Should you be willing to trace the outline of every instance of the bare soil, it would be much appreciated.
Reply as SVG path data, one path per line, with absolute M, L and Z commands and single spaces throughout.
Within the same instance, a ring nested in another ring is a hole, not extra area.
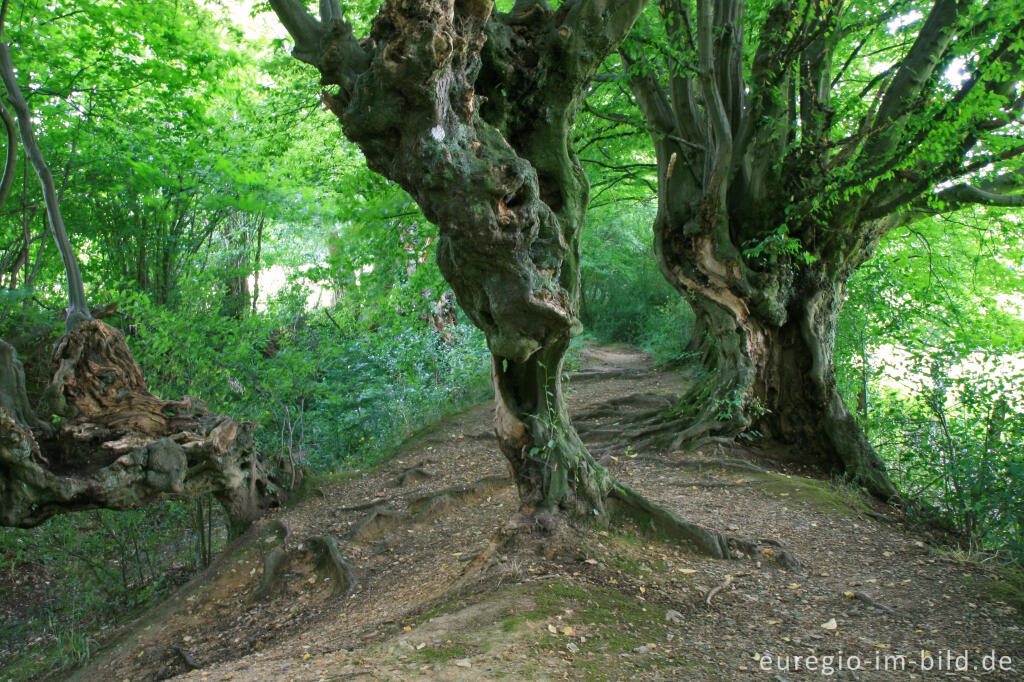
M 1024 621 L 998 571 L 965 558 L 923 531 L 907 527 L 893 510 L 869 506 L 853 491 L 779 467 L 763 453 L 736 448 L 668 454 L 647 449 L 633 450 L 626 435 L 638 415 L 667 404 L 686 387 L 679 374 L 652 369 L 649 357 L 626 348 L 602 347 L 587 351 L 584 369 L 570 380 L 570 403 L 585 440 L 624 482 L 693 522 L 745 537 L 777 542 L 802 563 L 800 570 L 785 571 L 766 553 L 727 561 L 707 559 L 633 528 L 567 528 L 554 537 L 509 525 L 518 501 L 492 433 L 492 406 L 485 403 L 444 421 L 411 441 L 395 456 L 374 470 L 325 482 L 302 502 L 265 519 L 283 522 L 240 539 L 207 571 L 131 626 L 76 677 L 82 680 L 475 680 L 498 679 L 792 680 L 825 677 L 854 680 L 927 679 L 1024 680 Z M 332 535 L 359 584 L 350 595 L 317 563 L 306 538 Z M 253 599 L 263 574 L 263 559 L 278 545 L 288 558 L 264 599 Z

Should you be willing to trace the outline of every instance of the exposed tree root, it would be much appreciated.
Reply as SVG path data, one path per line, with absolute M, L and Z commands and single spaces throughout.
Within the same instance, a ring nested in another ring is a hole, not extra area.
M 726 536 L 685 521 L 673 512 L 656 505 L 632 489 L 620 483 L 616 483 L 609 494 L 609 500 L 616 503 L 614 512 L 631 518 L 658 535 L 668 537 L 685 543 L 702 553 L 715 558 L 726 559 L 731 557 Z
M 686 468 L 690 467 L 695 468 L 699 472 L 706 468 L 735 469 L 760 473 L 767 473 L 766 470 L 747 460 L 738 458 L 706 459 L 687 458 L 683 459 L 670 459 L 662 457 L 641 455 L 636 459 L 659 464 L 664 466 Z
M 729 544 L 734 550 L 752 557 L 767 556 L 771 558 L 783 568 L 788 571 L 800 570 L 802 566 L 799 561 L 783 549 L 781 543 L 775 540 L 759 538 L 755 540 L 730 537 Z M 770 548 L 762 549 L 761 545 L 771 545 L 774 549 Z
M 382 507 L 374 507 L 367 515 L 363 517 L 347 535 L 344 539 L 360 542 L 369 542 L 391 532 L 403 524 L 409 518 L 406 513 Z
M 642 420 L 664 415 L 666 410 L 674 404 L 675 400 L 667 396 L 653 393 L 638 393 L 611 399 L 597 404 L 588 410 L 575 414 L 573 418 L 574 422 L 608 418 L 622 418 L 625 408 L 636 407 L 645 408 L 642 412 L 630 416 L 630 421 L 636 423 Z
M 893 616 L 900 617 L 900 614 L 895 610 L 878 602 L 864 592 L 857 592 L 853 594 L 853 598 L 857 599 L 874 608 L 880 610 Z
M 720 584 L 710 589 L 707 593 L 705 599 L 705 605 L 710 608 L 712 599 L 718 594 L 731 586 L 734 580 L 734 575 L 727 575 L 724 581 Z
M 622 430 L 618 428 L 604 426 L 599 424 L 592 426 L 585 424 L 576 425 L 577 433 L 586 437 L 588 441 L 592 441 L 608 437 L 616 440 L 621 443 L 626 443 L 622 438 Z
M 796 570 L 800 568 L 800 563 L 781 549 L 760 550 L 759 542 L 724 535 L 685 521 L 673 512 L 654 504 L 632 489 L 620 483 L 616 483 L 609 494 L 610 501 L 617 503 L 613 511 L 618 515 L 630 518 L 656 535 L 677 540 L 708 556 L 722 559 L 737 558 L 740 553 L 756 556 L 763 555 L 773 557 L 785 570 Z M 778 542 L 762 544 L 772 544 L 778 546 Z
M 484 498 L 493 491 L 512 485 L 512 478 L 501 476 L 489 476 L 467 485 L 454 486 L 423 495 L 410 498 L 408 505 L 410 512 L 416 515 L 418 522 L 425 520 L 424 513 L 428 511 L 440 511 L 442 505 L 446 507 L 452 502 L 467 504 Z
M 403 487 L 416 484 L 429 479 L 434 476 L 420 467 L 413 467 L 403 471 L 394 478 L 387 482 L 386 486 L 392 488 Z
M 287 550 L 282 546 L 275 546 L 265 557 L 261 581 L 251 597 L 252 602 L 270 598 L 281 584 L 287 565 L 299 560 L 308 561 L 320 577 L 330 579 L 332 596 L 349 594 L 357 587 L 357 582 L 351 569 L 343 557 L 334 538 L 330 536 L 307 537 L 295 550 Z
M 458 594 L 484 570 L 494 563 L 494 559 L 499 550 L 505 547 L 509 542 L 509 538 L 499 533 L 491 539 L 485 548 L 472 557 L 466 565 L 461 574 L 451 587 L 450 592 Z
M 645 424 L 640 428 L 628 431 L 623 435 L 631 441 L 645 439 L 649 439 L 653 437 L 662 436 L 671 433 L 684 426 L 683 420 L 677 419 L 667 420 L 663 419 L 663 415 L 656 415 L 654 418 L 647 420 Z
M 286 521 L 282 519 L 275 519 L 263 525 L 259 530 L 259 535 L 262 542 L 270 542 L 283 547 L 287 547 L 287 543 L 291 536 L 291 531 Z
M 288 554 L 283 547 L 278 546 L 273 548 L 264 558 L 263 572 L 260 583 L 252 596 L 252 601 L 259 601 L 268 598 L 276 586 L 282 570 L 288 559 Z
M 335 540 L 332 536 L 315 536 L 307 539 L 304 544 L 312 551 L 317 572 L 322 576 L 330 578 L 332 582 L 332 595 L 350 595 L 357 587 L 357 582 L 351 569 L 342 556 Z
M 375 507 L 385 507 L 394 501 L 394 498 L 377 498 L 366 502 L 354 505 L 336 508 L 335 510 L 339 512 L 346 512 L 363 511 L 371 509 Z
M 171 647 L 171 648 L 185 664 L 188 670 L 194 670 L 199 669 L 202 667 L 194 656 L 179 645 L 176 645 Z
M 278 500 L 284 473 L 257 455 L 252 435 L 253 424 L 210 413 L 202 402 L 189 397 L 179 401 L 163 401 L 149 392 L 120 332 L 99 320 L 86 320 L 63 337 L 54 353 L 55 374 L 43 397 L 50 411 L 60 418 L 57 430 L 40 427 L 22 407 L 23 385 L 11 412 L 6 405 L 0 408 L 0 525 L 32 527 L 59 513 L 88 508 L 135 509 L 162 499 L 185 499 L 212 492 L 227 510 L 234 534 L 257 517 L 262 508 Z M 18 363 L 0 358 L 10 385 L 16 388 Z
M 649 375 L 654 373 L 654 370 L 642 368 L 617 368 L 594 368 L 581 370 L 572 374 L 572 381 L 582 381 L 597 378 L 607 379 L 610 378 L 630 378 Z

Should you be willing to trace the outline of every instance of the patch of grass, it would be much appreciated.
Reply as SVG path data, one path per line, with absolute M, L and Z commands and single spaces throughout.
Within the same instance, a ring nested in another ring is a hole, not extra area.
M 418 662 L 430 664 L 435 664 L 446 663 L 455 659 L 466 658 L 470 656 L 474 653 L 473 649 L 467 645 L 456 642 L 452 642 L 454 643 L 441 645 L 434 647 L 428 646 L 410 653 L 410 658 Z
M 531 610 L 507 615 L 502 622 L 502 630 L 511 634 L 535 623 L 562 616 L 556 627 L 560 630 L 553 634 L 546 629 L 540 630 L 532 637 L 532 647 L 540 652 L 563 649 L 568 641 L 576 641 L 583 651 L 593 652 L 595 656 L 577 656 L 570 659 L 573 670 L 587 680 L 620 679 L 642 668 L 659 668 L 679 666 L 681 662 L 664 655 L 657 648 L 648 653 L 622 658 L 619 653 L 632 654 L 634 650 L 649 643 L 663 644 L 666 636 L 665 609 L 650 602 L 642 602 L 634 596 L 600 586 L 576 584 L 564 581 L 553 581 L 532 588 L 530 593 L 536 605 Z M 585 633 L 586 643 L 568 637 L 561 631 L 562 627 L 573 627 L 578 634 Z
M 813 508 L 838 514 L 849 515 L 870 510 L 861 500 L 849 494 L 842 494 L 827 483 L 804 477 L 772 473 L 744 473 L 734 475 L 742 480 L 755 480 L 761 482 L 756 488 L 780 499 L 786 498 L 802 502 Z
M 441 615 L 455 611 L 463 600 L 458 596 L 441 600 L 428 610 L 424 612 L 419 616 L 415 618 L 415 623 L 423 623 Z
M 641 535 L 629 535 L 621 533 L 609 534 L 608 541 L 614 549 L 620 550 L 607 557 L 607 565 L 620 571 L 625 574 L 643 579 L 656 572 L 663 572 L 667 569 L 663 560 L 650 558 L 650 551 L 645 543 L 649 539 Z
M 41 621 L 27 623 L 32 627 L 32 633 L 41 629 L 49 632 L 43 641 L 29 647 L 7 660 L 3 661 L 4 665 L 0 673 L 0 680 L 12 680 L 31 679 L 47 673 L 69 670 L 87 661 L 98 647 L 98 642 L 88 632 L 70 627 L 63 629 L 51 617 L 45 626 Z M 19 634 L 17 628 L 1 628 L 0 633 L 0 641 Z

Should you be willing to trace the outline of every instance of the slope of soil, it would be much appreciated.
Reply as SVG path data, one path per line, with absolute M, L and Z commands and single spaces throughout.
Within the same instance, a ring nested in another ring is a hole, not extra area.
M 641 414 L 665 407 L 685 387 L 679 375 L 652 369 L 649 358 L 631 349 L 604 347 L 587 351 L 585 368 L 570 381 L 570 401 L 585 441 L 626 483 L 691 521 L 770 544 L 776 541 L 803 564 L 799 570 L 785 571 L 766 553 L 725 562 L 696 556 L 633 528 L 570 528 L 553 539 L 509 523 L 518 501 L 492 436 L 492 406 L 483 404 L 437 425 L 374 471 L 326 485 L 303 502 L 264 521 L 263 529 L 233 544 L 213 567 L 141 620 L 76 676 L 82 680 L 161 680 L 521 679 L 790 680 L 827 676 L 860 680 L 915 679 L 940 674 L 951 679 L 1015 680 L 1024 677 L 1024 632 L 1011 585 L 992 569 L 964 561 L 844 490 L 781 468 L 740 449 L 668 454 L 635 447 L 627 434 Z M 359 584 L 350 594 L 311 541 L 315 537 L 332 537 Z M 275 579 L 258 595 L 266 557 L 276 552 L 282 563 Z

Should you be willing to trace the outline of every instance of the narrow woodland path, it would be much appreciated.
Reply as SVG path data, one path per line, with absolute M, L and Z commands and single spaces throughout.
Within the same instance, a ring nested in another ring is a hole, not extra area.
M 825 677 L 820 659 L 813 670 L 794 671 L 792 656 L 831 656 L 832 678 L 858 680 L 924 679 L 940 673 L 919 671 L 920 664 L 966 655 L 968 671 L 952 672 L 946 679 L 1020 680 L 1024 675 L 1024 633 L 1019 603 L 994 570 L 954 560 L 955 555 L 823 482 L 780 471 L 740 449 L 669 455 L 632 446 L 623 434 L 642 413 L 668 404 L 685 386 L 679 375 L 652 369 L 649 358 L 628 348 L 600 347 L 586 352 L 585 367 L 570 381 L 570 403 L 585 441 L 626 483 L 689 520 L 742 536 L 781 543 L 803 567 L 785 572 L 769 554 L 726 561 L 706 559 L 632 529 L 572 529 L 553 539 L 505 527 L 518 502 L 492 435 L 490 404 L 480 405 L 437 425 L 372 472 L 325 486 L 302 503 L 265 521 L 261 535 L 236 542 L 208 571 L 144 617 L 76 677 L 82 680 L 187 680 L 508 679 L 793 680 Z M 358 584 L 349 594 L 346 575 L 331 571 L 330 541 L 309 538 L 332 538 Z M 274 552 L 280 560 L 277 578 L 260 590 L 264 559 Z M 994 651 L 997 671 L 982 670 Z

